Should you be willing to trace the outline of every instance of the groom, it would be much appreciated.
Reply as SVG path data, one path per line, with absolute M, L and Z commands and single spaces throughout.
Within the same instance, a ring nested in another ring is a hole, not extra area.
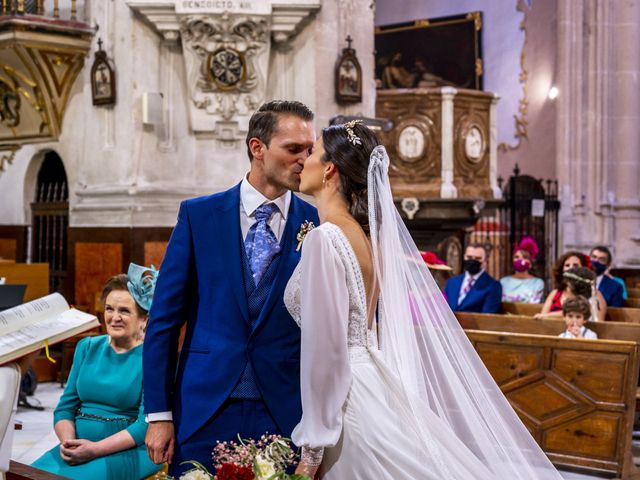
M 149 456 L 155 463 L 170 462 L 170 474 L 176 476 L 190 468 L 179 463 L 194 459 L 209 467 L 215 442 L 259 437 L 266 432 L 289 436 L 301 417 L 299 373 L 300 349 L 300 331 L 283 304 L 283 291 L 300 257 L 296 237 L 302 223 L 308 220 L 318 224 L 316 209 L 290 193 L 299 189 L 301 170 L 315 140 L 312 111 L 302 103 L 290 101 L 272 101 L 261 106 L 249 121 L 247 143 L 251 166 L 248 175 L 236 186 L 224 192 L 183 202 L 160 270 L 144 346 L 144 406 L 149 423 L 146 439 Z M 177 351 L 181 326 L 186 323 L 186 333 L 179 359 Z

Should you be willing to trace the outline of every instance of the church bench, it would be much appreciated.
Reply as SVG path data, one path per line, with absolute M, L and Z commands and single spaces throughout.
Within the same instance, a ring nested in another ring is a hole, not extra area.
M 543 304 L 516 303 L 504 302 L 502 304 L 502 313 L 514 315 L 523 315 L 532 317 L 536 314 L 541 312 Z
M 625 322 L 636 323 L 640 324 L 640 308 L 623 308 L 609 307 L 607 311 L 606 321 Z
M 607 321 L 640 323 L 640 308 L 624 308 L 608 307 L 606 318 Z M 520 315 L 532 317 L 536 314 L 541 312 L 542 308 L 542 304 L 511 303 L 507 302 L 502 302 L 502 313 L 510 315 Z
M 520 418 L 553 463 L 559 466 L 577 468 L 630 480 L 640 474 L 632 463 L 631 444 L 638 383 L 640 325 L 614 322 L 591 322 L 588 326 L 597 332 L 602 339 L 596 340 L 568 339 L 556 337 L 565 329 L 563 320 L 536 320 L 529 317 L 465 313 L 457 313 L 456 316 L 482 360 Z
M 627 308 L 640 308 L 640 298 L 635 298 L 629 297 L 628 299 L 624 300 L 624 307 Z

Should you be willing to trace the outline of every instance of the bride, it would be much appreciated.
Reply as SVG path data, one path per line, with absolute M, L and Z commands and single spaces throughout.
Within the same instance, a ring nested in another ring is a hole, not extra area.
M 285 304 L 302 329 L 301 380 L 303 415 L 291 438 L 302 447 L 302 458 L 296 472 L 328 480 L 415 479 L 495 479 L 562 479 L 523 425 L 484 366 L 445 301 L 394 206 L 388 176 L 389 158 L 373 132 L 359 122 L 325 128 L 305 163 L 299 190 L 314 196 L 322 224 L 304 237 L 301 260 L 290 280 L 285 293 Z

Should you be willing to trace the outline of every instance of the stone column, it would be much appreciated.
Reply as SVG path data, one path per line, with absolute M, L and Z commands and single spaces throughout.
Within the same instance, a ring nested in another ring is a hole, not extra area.
M 586 251 L 600 243 L 612 248 L 617 266 L 636 266 L 640 264 L 640 178 L 637 170 L 640 165 L 640 137 L 638 133 L 638 122 L 640 115 L 640 94 L 639 90 L 640 58 L 637 54 L 637 46 L 640 39 L 640 5 L 633 2 L 614 2 L 610 0 L 560 0 L 558 4 L 558 74 L 560 93 L 557 104 L 558 125 L 557 138 L 557 174 L 561 189 L 562 212 L 560 220 L 562 240 L 560 250 L 575 249 Z
M 615 248 L 616 263 L 638 267 L 640 260 L 640 138 L 639 130 L 640 114 L 640 56 L 637 49 L 640 44 L 640 6 L 639 2 L 617 1 L 612 3 L 611 27 L 612 31 L 612 47 L 608 50 L 612 58 L 613 70 L 611 76 L 613 86 L 612 91 L 611 126 L 612 137 L 611 160 L 611 176 L 615 183 L 611 193 L 614 200 L 613 207 L 615 222 L 612 238 Z
M 448 87 L 443 87 L 441 90 L 442 101 L 441 99 L 442 130 L 441 151 L 441 198 L 457 198 L 457 189 L 453 183 L 454 173 L 454 161 L 453 142 L 454 138 L 453 111 L 453 99 L 457 92 L 456 88 Z

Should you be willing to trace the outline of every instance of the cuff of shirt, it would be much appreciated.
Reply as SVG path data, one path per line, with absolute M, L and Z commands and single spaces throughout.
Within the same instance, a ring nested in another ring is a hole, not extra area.
M 165 412 L 159 412 L 151 413 L 147 414 L 146 419 L 147 417 L 147 422 L 162 421 L 171 421 L 173 420 L 171 411 L 167 411 Z

